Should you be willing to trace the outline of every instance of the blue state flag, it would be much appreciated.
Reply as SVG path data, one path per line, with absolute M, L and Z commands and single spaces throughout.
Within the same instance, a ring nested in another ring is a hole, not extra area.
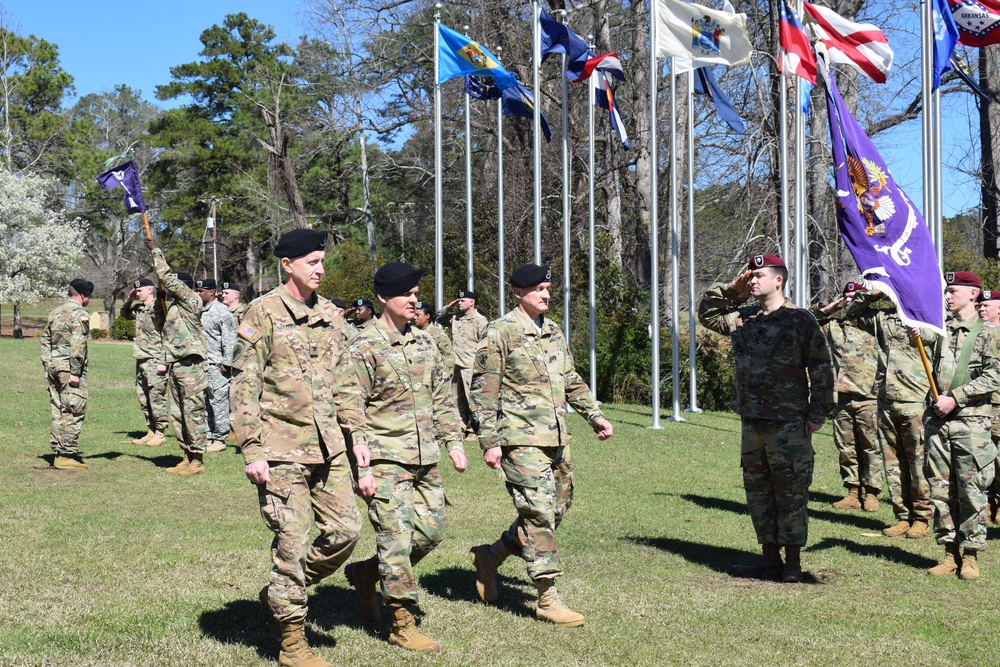
M 694 87 L 694 92 L 708 95 L 714 102 L 718 116 L 736 133 L 742 134 L 745 129 L 744 124 L 737 112 L 719 86 L 711 70 L 707 65 L 695 70 Z
M 481 79 L 475 76 L 466 76 L 465 90 L 472 98 L 483 100 L 502 99 L 501 108 L 503 114 L 533 119 L 533 96 L 529 90 L 519 83 L 512 87 L 501 89 L 488 79 Z M 547 141 L 551 141 L 551 129 L 543 113 L 540 112 L 540 123 L 542 131 Z
M 588 60 L 592 57 L 598 55 L 589 49 L 586 41 L 563 24 L 556 21 L 542 8 L 540 15 L 540 30 L 541 36 L 540 51 L 543 62 L 550 54 L 562 53 L 567 55 L 566 75 L 570 80 L 578 81 Z
M 438 85 L 456 77 L 470 75 L 493 77 L 498 87 L 502 89 L 516 86 L 517 82 L 513 75 L 500 65 L 499 61 L 486 49 L 466 36 L 439 24 L 439 68 Z
M 122 187 L 124 191 L 124 204 L 127 214 L 145 212 L 146 208 L 142 195 L 138 172 L 133 159 L 116 167 L 98 176 L 97 179 L 101 187 L 106 190 Z
M 934 29 L 933 74 L 932 90 L 936 90 L 940 86 L 941 76 L 951 68 L 951 56 L 959 39 L 959 30 L 950 8 L 948 0 L 932 0 L 932 18 Z

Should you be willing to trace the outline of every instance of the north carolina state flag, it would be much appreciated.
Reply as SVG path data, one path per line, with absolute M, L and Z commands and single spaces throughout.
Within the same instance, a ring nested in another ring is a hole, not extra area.
M 1000 43 L 1000 2 L 993 0 L 949 0 L 949 6 L 959 31 L 959 43 L 970 46 L 979 47 Z

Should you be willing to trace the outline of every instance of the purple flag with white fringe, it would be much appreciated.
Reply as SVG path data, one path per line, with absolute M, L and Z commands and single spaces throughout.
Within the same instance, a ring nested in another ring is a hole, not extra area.
M 943 277 L 931 235 L 922 215 L 895 182 L 884 161 L 864 131 L 846 107 L 827 68 L 821 63 L 820 69 L 824 75 L 835 173 L 837 222 L 843 238 L 861 273 L 867 288 L 880 290 L 896 303 L 901 320 L 907 325 L 930 329 L 944 335 Z
M 124 205 L 127 213 L 131 214 L 147 211 L 143 200 L 137 168 L 134 161 L 130 161 L 117 166 L 97 177 L 100 186 L 106 190 L 122 187 L 124 191 Z

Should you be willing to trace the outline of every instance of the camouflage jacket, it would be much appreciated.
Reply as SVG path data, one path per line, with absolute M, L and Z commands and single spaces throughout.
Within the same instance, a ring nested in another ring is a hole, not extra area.
M 161 250 L 157 248 L 152 251 L 153 264 L 161 285 L 169 297 L 162 333 L 165 357 L 168 364 L 190 356 L 195 356 L 205 359 L 207 355 L 202 332 L 201 317 L 202 301 L 195 291 L 176 278 L 166 261 Z
M 841 318 L 831 318 L 816 309 L 812 310 L 828 340 L 836 377 L 835 387 L 839 401 L 858 399 L 877 399 L 879 384 L 879 361 L 878 346 L 872 332 L 863 328 L 853 319 Z
M 449 376 L 450 374 L 455 365 L 455 358 L 452 343 L 447 333 L 441 328 L 432 324 L 422 331 L 431 337 L 435 342 L 444 362 L 445 368 L 449 369 Z
M 312 305 L 295 299 L 282 285 L 252 302 L 239 328 L 232 366 L 234 375 L 231 388 L 232 424 L 246 464 L 262 460 L 320 464 L 345 451 L 345 432 L 350 432 L 355 446 L 365 444 L 364 413 L 358 381 L 352 365 L 343 319 L 328 300 L 314 294 Z
M 543 319 L 540 329 L 520 308 L 516 308 L 490 324 L 476 354 L 472 387 L 472 397 L 479 424 L 479 441 L 483 450 L 498 446 L 525 447 L 559 447 L 567 445 L 566 414 L 567 401 L 593 426 L 603 415 L 587 385 L 575 370 L 573 359 L 559 327 L 549 319 Z
M 971 380 L 958 386 L 953 386 L 958 363 L 965 341 L 978 317 L 963 321 L 950 314 L 946 322 L 947 339 L 938 337 L 934 345 L 934 373 L 939 393 L 953 397 L 959 406 L 947 417 L 951 419 L 972 416 L 991 416 L 991 397 L 993 392 L 1000 390 L 1000 360 L 997 334 L 1000 330 L 990 323 L 984 322 L 974 343 L 968 367 Z
M 54 309 L 50 314 L 40 336 L 40 355 L 42 364 L 48 377 L 59 380 L 60 384 L 68 384 L 70 375 L 83 377 L 87 371 L 88 359 L 89 314 L 83 307 L 73 300 L 69 300 Z
M 248 308 L 248 305 L 242 302 L 238 302 L 236 306 L 230 310 L 235 326 L 239 326 Z
M 153 359 L 162 364 L 166 364 L 162 335 L 162 330 L 164 322 L 164 315 L 159 299 L 154 299 L 149 305 L 145 304 L 140 301 L 125 302 L 120 310 L 120 316 L 126 319 L 135 321 L 135 333 L 133 341 L 133 355 L 136 360 L 143 361 L 149 359 Z
M 725 283 L 716 283 L 709 288 L 699 305 L 699 321 L 713 332 L 730 335 L 735 359 L 736 391 L 734 410 L 743 417 L 779 421 L 798 421 L 823 422 L 834 407 L 834 374 L 827 340 L 815 319 L 807 310 L 798 308 L 788 301 L 771 314 L 764 314 L 759 305 L 743 305 L 745 300 Z
M 365 407 L 366 435 L 373 462 L 386 461 L 408 465 L 430 465 L 440 461 L 439 444 L 447 444 L 449 449 L 463 449 L 461 429 L 451 390 L 451 367 L 446 367 L 432 338 L 411 325 L 403 332 L 391 331 L 383 322 L 378 321 L 359 334 L 352 343 L 352 355 Z
M 230 366 L 232 361 L 233 352 L 236 336 L 236 328 L 233 316 L 227 307 L 218 300 L 213 300 L 209 305 L 202 307 L 201 320 L 206 347 L 207 355 L 206 359 L 210 364 Z
M 448 311 L 438 312 L 437 321 L 446 327 L 450 323 L 455 365 L 461 368 L 473 368 L 478 346 L 485 336 L 489 322 L 485 316 L 478 312 L 467 314 Z

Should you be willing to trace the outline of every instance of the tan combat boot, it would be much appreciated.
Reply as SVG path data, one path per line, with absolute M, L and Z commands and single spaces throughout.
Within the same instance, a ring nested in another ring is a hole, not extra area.
M 470 558 L 476 569 L 476 587 L 479 598 L 486 603 L 496 602 L 498 595 L 496 584 L 496 576 L 499 567 L 508 556 L 514 555 L 504 544 L 502 538 L 491 545 L 483 544 L 470 549 Z
M 187 452 L 183 452 L 183 459 L 176 465 L 172 467 L 164 469 L 166 473 L 178 473 L 187 468 L 190 464 L 190 456 Z
M 211 440 L 206 448 L 206 452 L 211 453 L 221 452 L 226 450 L 227 446 L 225 442 L 221 440 Z
M 782 574 L 783 566 L 780 549 L 779 545 L 769 544 L 764 544 L 762 547 L 762 556 L 755 564 L 736 566 L 733 571 L 736 576 L 744 578 L 765 579 L 775 579 Z
M 961 562 L 961 558 L 959 554 L 957 545 L 953 543 L 945 543 L 946 553 L 944 559 L 935 566 L 928 569 L 928 574 L 935 576 L 943 576 L 957 572 Z
M 882 534 L 888 537 L 898 537 L 906 534 L 911 528 L 909 521 L 899 520 L 894 525 L 882 530 Z
M 866 512 L 876 512 L 879 508 L 879 502 L 878 498 L 880 490 L 878 490 L 866 487 L 865 492 L 865 496 L 862 505 L 862 510 Z
M 364 619 L 370 622 L 377 622 L 381 617 L 381 611 L 376 589 L 376 584 L 379 580 L 377 557 L 372 557 L 364 561 L 350 563 L 344 569 L 345 577 L 354 589 L 360 613 Z
M 977 550 L 973 549 L 963 549 L 961 567 L 959 577 L 964 580 L 975 581 L 980 578 L 980 573 L 977 560 Z
M 155 432 L 149 428 L 146 433 L 143 437 L 132 440 L 132 444 L 137 445 L 145 445 L 153 436 Z
M 74 456 L 57 455 L 54 460 L 53 464 L 54 468 L 61 470 L 83 470 L 88 468 L 87 464 L 83 463 L 78 454 Z
M 421 632 L 416 626 L 415 619 L 406 606 L 392 606 L 393 620 L 389 642 L 404 649 L 421 652 L 435 652 L 440 650 L 440 644 L 432 640 Z
M 843 510 L 854 510 L 863 508 L 859 495 L 859 487 L 848 487 L 848 493 L 842 500 L 832 503 L 832 507 Z
M 565 606 L 561 600 L 553 580 L 539 579 L 534 582 L 539 595 L 536 611 L 536 618 L 566 627 L 576 627 L 584 625 L 585 617 Z
M 188 456 L 188 465 L 184 468 L 178 471 L 177 474 L 185 477 L 192 476 L 203 473 L 205 469 L 203 461 L 203 454 L 198 454 L 190 453 Z
M 334 667 L 331 663 L 324 661 L 313 652 L 306 639 L 303 622 L 299 621 L 281 625 L 281 647 L 279 657 L 279 664 L 283 667 Z
M 927 536 L 929 528 L 928 522 L 921 520 L 915 520 L 910 529 L 906 532 L 905 536 L 910 539 L 920 539 Z
M 163 433 L 156 430 L 151 437 L 144 444 L 149 447 L 157 447 L 165 443 L 165 437 Z

